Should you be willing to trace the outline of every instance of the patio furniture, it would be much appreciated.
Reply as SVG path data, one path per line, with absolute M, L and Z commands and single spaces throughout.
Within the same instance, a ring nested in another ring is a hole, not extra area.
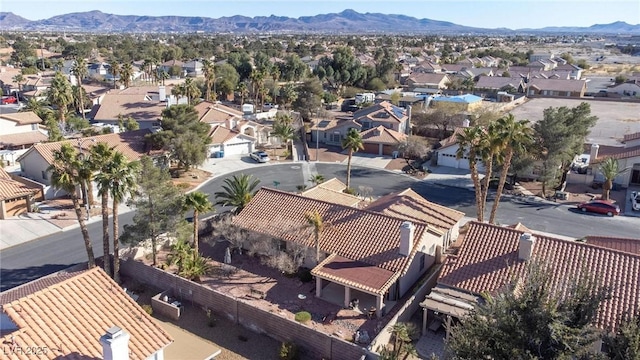
M 375 317 L 376 315 L 376 310 L 378 310 L 374 307 L 371 307 L 368 312 L 367 315 L 368 318 L 371 319 Z
M 349 307 L 352 309 L 357 309 L 359 304 L 359 299 L 355 298 L 351 300 Z

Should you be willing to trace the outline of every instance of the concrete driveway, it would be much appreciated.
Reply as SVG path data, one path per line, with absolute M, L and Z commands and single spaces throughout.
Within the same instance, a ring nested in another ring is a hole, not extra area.
M 428 166 L 429 173 L 423 181 L 428 183 L 432 183 L 441 185 L 466 189 L 470 191 L 475 191 L 472 179 L 471 178 L 470 171 L 465 169 L 459 169 L 443 166 Z M 480 179 L 484 178 L 484 174 L 480 174 Z

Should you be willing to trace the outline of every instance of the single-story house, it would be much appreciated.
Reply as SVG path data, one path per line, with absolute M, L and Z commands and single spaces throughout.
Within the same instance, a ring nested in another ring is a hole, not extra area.
M 406 80 L 406 85 L 411 88 L 421 88 L 442 89 L 446 89 L 451 80 L 447 74 L 441 73 L 412 73 Z
M 465 95 L 447 96 L 437 96 L 432 99 L 431 104 L 433 107 L 437 107 L 441 104 L 449 104 L 454 106 L 460 111 L 472 111 L 481 107 L 483 99 L 478 96 L 470 94 L 463 94 Z
M 0 150 L 4 149 L 9 150 L 18 150 L 25 149 L 39 142 L 47 141 L 48 138 L 44 131 L 40 129 L 42 121 L 34 112 L 23 112 L 4 114 L 0 114 Z
M 64 359 L 68 358 L 113 360 L 146 359 L 160 360 L 164 358 L 164 349 L 173 343 L 173 338 L 114 281 L 99 266 L 89 270 L 60 272 L 0 293 L 0 304 L 2 308 L 2 341 L 5 351 L 0 353 L 0 359 L 15 359 L 29 357 L 25 351 L 32 349 L 38 352 L 33 358 L 51 358 Z M 11 346 L 22 349 L 23 353 L 10 353 Z
M 640 97 L 640 81 L 628 81 L 623 83 L 609 87 L 606 91 L 608 93 L 612 93 L 624 96 Z
M 361 208 L 366 205 L 365 200 L 357 196 L 343 192 L 346 188 L 346 184 L 345 184 L 336 178 L 332 178 L 313 187 L 302 192 L 301 193 L 302 196 L 314 199 L 356 208 Z
M 565 80 L 557 79 L 533 78 L 529 81 L 528 88 L 528 95 L 563 97 L 583 97 L 587 87 L 585 80 Z
M 11 177 L 4 169 L 0 167 L 0 220 L 5 219 L 8 217 L 14 216 L 31 211 L 34 202 L 44 200 L 43 187 L 28 180 L 17 177 Z
M 457 158 L 457 154 L 459 147 L 457 137 L 457 135 L 462 133 L 465 127 L 458 127 L 451 136 L 439 142 L 439 146 L 436 150 L 437 166 L 444 166 L 462 169 L 469 169 L 468 151 L 465 151 L 465 156 L 459 159 Z M 484 172 L 484 165 L 480 156 L 476 156 L 476 165 L 479 172 Z
M 593 146 L 589 145 L 591 150 L 590 153 L 589 165 L 592 169 L 591 173 L 594 175 L 594 181 L 603 182 L 604 178 L 599 169 L 600 164 L 607 158 L 613 158 L 617 160 L 620 169 L 628 169 L 628 171 L 622 172 L 619 176 L 614 179 L 614 183 L 626 188 L 630 186 L 640 186 L 640 132 L 625 135 L 623 140 L 624 146 Z
M 407 135 L 385 127 L 381 125 L 377 127 L 360 132 L 364 148 L 362 152 L 380 155 L 392 155 L 398 153 L 398 148 L 407 141 Z
M 577 277 L 585 270 L 611 287 L 611 297 L 600 304 L 594 325 L 603 330 L 615 331 L 626 315 L 632 315 L 640 309 L 640 272 L 632 270 L 640 268 L 640 252 L 631 252 L 638 249 L 639 239 L 616 239 L 614 246 L 610 246 L 611 241 L 576 241 L 533 232 L 520 225 L 505 227 L 475 221 L 470 223 L 460 248 L 456 256 L 450 256 L 445 260 L 436 286 L 421 304 L 423 308 L 423 333 L 431 321 L 440 321 L 450 323 L 451 318 L 460 318 L 472 310 L 484 293 L 495 295 L 505 288 L 512 279 L 522 277 L 529 262 L 534 261 L 540 262 L 550 269 L 551 286 L 560 291 L 566 289 L 568 279 Z M 634 243 L 635 246 L 621 248 L 619 242 Z
M 211 157 L 216 157 L 218 152 L 223 152 L 224 156 L 233 155 L 249 154 L 254 151 L 256 139 L 248 135 L 243 134 L 233 129 L 230 129 L 222 125 L 214 125 L 209 134 L 211 141 L 209 145 L 209 153 Z
M 480 76 L 475 86 L 475 92 L 484 92 L 489 93 L 493 95 L 500 91 L 506 91 L 510 93 L 524 93 L 525 89 L 525 85 L 523 79 L 520 77 L 512 77 L 490 76 Z
M 141 129 L 149 129 L 161 126 L 162 112 L 169 105 L 166 101 L 167 95 L 171 93 L 171 88 L 162 86 L 146 86 L 142 87 L 131 87 L 121 90 L 111 90 L 100 97 L 87 117 L 94 123 L 100 123 L 108 125 L 118 125 L 118 120 L 119 116 L 126 118 L 130 117 L 137 121 Z
M 353 207 L 310 198 L 305 196 L 262 187 L 248 204 L 233 220 L 233 224 L 243 229 L 272 239 L 285 249 L 295 245 L 305 247 L 305 265 L 313 267 L 312 272 L 316 280 L 316 296 L 348 307 L 354 298 L 359 299 L 360 304 L 369 303 L 374 306 L 378 318 L 391 308 L 397 300 L 411 289 L 415 283 L 436 261 L 443 246 L 443 230 L 401 214 L 391 207 L 390 213 L 384 213 L 385 206 L 381 206 L 374 211 L 357 209 Z M 314 232 L 305 218 L 305 213 L 317 210 L 326 225 L 319 238 L 320 262 L 316 263 Z M 330 294 L 340 294 L 338 299 Z

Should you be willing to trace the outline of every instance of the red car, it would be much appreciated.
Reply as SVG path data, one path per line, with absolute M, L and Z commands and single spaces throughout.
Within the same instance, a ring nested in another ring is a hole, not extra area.
M 609 201 L 603 200 L 594 200 L 577 205 L 577 208 L 584 212 L 592 212 L 601 214 L 605 214 L 609 216 L 619 215 L 620 211 L 619 206 Z
M 3 104 L 13 104 L 17 102 L 17 101 L 16 97 L 12 96 L 5 96 L 7 97 L 2 97 L 1 102 Z

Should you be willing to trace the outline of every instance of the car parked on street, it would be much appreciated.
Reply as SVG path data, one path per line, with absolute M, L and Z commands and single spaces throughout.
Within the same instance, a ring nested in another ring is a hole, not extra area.
M 263 151 L 255 151 L 250 154 L 250 157 L 257 162 L 262 163 L 266 163 L 270 161 L 269 157 L 267 153 Z
M 609 201 L 603 200 L 592 200 L 592 201 L 581 203 L 576 207 L 583 212 L 592 212 L 601 214 L 605 214 L 609 216 L 619 215 L 620 211 L 619 206 Z
M 640 211 L 640 192 L 636 191 L 632 191 L 631 194 L 631 200 L 632 210 L 636 211 Z
M 13 96 L 4 96 L 6 97 L 2 97 L 0 101 L 2 105 L 7 104 L 13 104 L 17 103 L 17 98 Z

